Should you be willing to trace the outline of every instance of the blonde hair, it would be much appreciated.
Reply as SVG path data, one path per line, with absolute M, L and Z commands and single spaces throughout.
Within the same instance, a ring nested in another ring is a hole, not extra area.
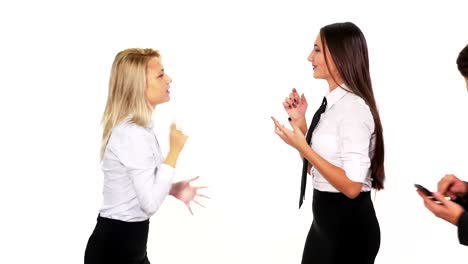
M 151 121 L 153 108 L 146 99 L 146 74 L 148 61 L 154 58 L 160 58 L 160 54 L 157 50 L 149 49 L 130 48 L 122 51 L 117 54 L 114 60 L 112 67 L 109 85 L 108 97 L 102 120 L 103 130 L 100 157 L 102 159 L 113 128 L 131 114 L 131 122 L 144 127 L 148 126 Z

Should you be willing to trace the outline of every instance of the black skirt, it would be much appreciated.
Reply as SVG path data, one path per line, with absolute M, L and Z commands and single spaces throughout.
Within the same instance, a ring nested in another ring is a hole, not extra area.
M 149 264 L 146 248 L 149 228 L 149 220 L 138 222 L 128 222 L 106 218 L 98 216 L 96 226 L 88 241 L 88 242 L 85 252 L 84 263 L 87 264 L 121 263 L 130 264 Z
M 313 212 L 313 221 L 305 245 L 303 255 L 302 264 L 341 264 L 345 263 L 368 264 L 373 264 L 380 247 L 380 230 L 379 225 L 370 196 L 370 192 L 362 192 L 355 199 L 351 199 L 340 193 L 325 192 L 314 190 L 312 206 Z

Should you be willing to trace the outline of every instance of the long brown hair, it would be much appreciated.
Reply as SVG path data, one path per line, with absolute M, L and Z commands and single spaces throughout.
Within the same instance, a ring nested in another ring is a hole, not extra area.
M 382 126 L 375 100 L 369 70 L 369 63 L 367 46 L 365 38 L 360 29 L 354 24 L 349 21 L 344 23 L 337 23 L 328 25 L 320 29 L 320 37 L 323 44 L 327 46 L 338 71 L 344 82 L 350 91 L 363 99 L 369 107 L 374 119 L 376 140 L 374 154 L 371 161 L 371 167 L 372 187 L 379 190 L 384 188 L 385 173 L 384 166 L 384 143 Z M 327 55 L 325 59 L 328 68 Z

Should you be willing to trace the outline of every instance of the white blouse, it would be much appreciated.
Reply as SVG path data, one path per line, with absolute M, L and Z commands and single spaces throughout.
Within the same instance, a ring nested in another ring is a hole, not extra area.
M 163 163 L 164 159 L 162 154 L 151 124 L 148 128 L 142 127 L 130 122 L 130 116 L 113 129 L 103 157 L 102 168 L 104 175 L 103 204 L 100 212 L 100 216 L 129 222 L 142 221 L 149 219 L 158 209 L 169 192 L 171 188 L 175 170 L 173 167 Z
M 313 132 L 311 144 L 312 149 L 329 162 L 338 167 L 342 168 L 347 176 L 351 181 L 363 183 L 362 191 L 371 191 L 371 175 L 370 166 L 375 146 L 374 122 L 372 114 L 369 108 L 362 98 L 339 87 L 326 94 L 327 106 L 325 111 L 321 116 L 319 123 Z M 313 179 L 313 184 L 314 188 L 321 191 L 334 192 L 339 192 L 314 167 L 311 171 Z M 346 88 L 343 84 L 342 87 Z

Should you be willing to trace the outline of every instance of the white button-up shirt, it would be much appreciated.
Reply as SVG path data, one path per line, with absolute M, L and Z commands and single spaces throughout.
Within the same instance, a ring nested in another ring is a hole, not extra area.
M 321 116 L 320 120 L 312 135 L 311 146 L 319 155 L 334 165 L 343 169 L 346 175 L 351 181 L 363 183 L 362 191 L 370 191 L 371 187 L 371 177 L 370 166 L 375 146 L 374 122 L 372 114 L 369 108 L 362 98 L 339 87 L 326 94 L 327 106 L 325 111 Z M 321 191 L 334 192 L 340 192 L 335 188 L 314 167 L 311 171 L 313 179 L 313 184 L 314 188 Z M 340 85 L 345 88 L 346 86 Z
M 104 175 L 103 204 L 99 214 L 103 217 L 130 222 L 141 221 L 146 220 L 156 212 L 169 192 L 171 188 L 175 170 L 169 165 L 162 163 L 164 158 L 161 151 L 151 124 L 148 128 L 142 127 L 130 122 L 130 116 L 114 128 L 110 137 L 103 157 L 102 168 Z

